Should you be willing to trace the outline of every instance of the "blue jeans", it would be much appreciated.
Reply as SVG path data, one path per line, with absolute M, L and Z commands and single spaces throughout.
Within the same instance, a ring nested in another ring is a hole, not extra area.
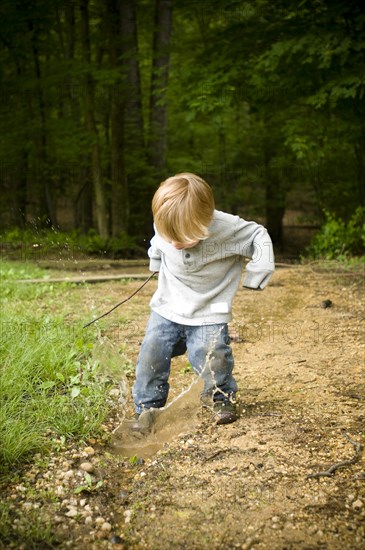
M 234 364 L 227 324 L 222 324 L 195 326 L 177 324 L 162 317 L 153 311 L 148 322 L 146 332 L 137 362 L 136 371 L 136 379 L 132 392 L 137 413 L 141 413 L 144 409 L 164 407 L 168 396 L 171 358 L 178 355 L 182 355 L 187 351 L 189 361 L 195 373 L 204 380 L 203 400 L 209 398 L 215 401 L 225 400 L 233 397 L 237 390 L 237 385 L 232 373 Z

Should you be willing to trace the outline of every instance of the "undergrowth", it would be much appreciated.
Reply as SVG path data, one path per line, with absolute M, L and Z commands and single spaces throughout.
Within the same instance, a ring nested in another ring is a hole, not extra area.
M 68 284 L 54 286 L 49 284 L 29 285 L 16 284 L 15 279 L 41 275 L 43 271 L 29 263 L 23 264 L 4 263 L 2 267 L 1 278 L 0 376 L 0 472 L 4 475 L 14 467 L 24 464 L 35 452 L 49 449 L 68 438 L 81 439 L 101 432 L 101 426 L 109 412 L 107 396 L 113 381 L 100 364 L 100 358 L 95 358 L 93 351 L 98 339 L 97 329 L 92 327 L 87 331 L 83 331 L 81 325 L 65 321 L 62 308 L 67 300 Z M 52 307 L 45 308 L 51 301 Z
M 307 252 L 309 259 L 316 259 L 335 260 L 347 262 L 353 257 L 365 255 L 365 207 L 358 207 L 350 219 L 346 222 L 340 218 L 325 210 L 325 222 L 319 232 L 313 239 L 308 248 Z
M 23 229 L 17 227 L 0 232 L 2 258 L 15 258 L 22 260 L 31 260 L 30 261 L 53 258 L 58 258 L 64 255 L 68 257 L 93 256 L 119 258 L 125 259 L 145 256 L 145 249 L 138 244 L 138 239 L 123 232 L 119 237 L 111 237 L 104 240 L 95 230 L 91 229 L 85 234 L 78 230 L 66 231 L 61 231 L 54 228 L 42 229 L 35 227 L 30 227 Z

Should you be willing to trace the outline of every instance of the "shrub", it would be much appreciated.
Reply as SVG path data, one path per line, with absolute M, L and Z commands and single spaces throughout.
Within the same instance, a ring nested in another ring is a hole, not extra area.
M 347 223 L 330 212 L 325 211 L 325 222 L 318 234 L 314 237 L 309 246 L 307 251 L 310 258 L 317 259 L 345 259 L 354 256 L 359 256 L 365 253 L 365 207 L 358 207 L 350 219 Z

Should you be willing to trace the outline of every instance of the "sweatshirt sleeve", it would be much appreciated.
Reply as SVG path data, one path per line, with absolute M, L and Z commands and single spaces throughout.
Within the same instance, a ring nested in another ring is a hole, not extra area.
M 157 245 L 157 242 L 156 233 L 152 239 L 151 239 L 150 243 L 151 245 L 148 251 L 148 255 L 150 259 L 149 270 L 154 272 L 160 270 L 161 260 L 161 253 Z
M 242 286 L 253 289 L 264 289 L 267 285 L 275 269 L 274 262 L 274 253 L 271 239 L 266 229 L 261 225 L 254 222 L 250 222 L 240 219 L 238 223 L 236 236 L 240 241 L 241 254 L 250 259 L 246 267 L 246 272 Z

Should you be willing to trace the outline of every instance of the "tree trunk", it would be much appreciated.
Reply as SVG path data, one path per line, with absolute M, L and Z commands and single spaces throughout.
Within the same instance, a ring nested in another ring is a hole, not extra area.
M 66 42 L 65 51 L 66 59 L 74 59 L 75 45 L 75 11 L 74 0 L 69 0 L 65 4 L 65 15 L 67 32 L 66 37 Z
M 36 80 L 36 94 L 38 105 L 40 120 L 39 148 L 38 155 L 37 177 L 41 186 L 41 199 L 40 203 L 41 217 L 46 217 L 46 222 L 51 224 L 52 226 L 57 227 L 57 223 L 56 214 L 49 184 L 50 179 L 47 173 L 48 169 L 47 162 L 47 148 L 46 119 L 45 104 L 42 83 L 42 79 L 39 55 L 36 32 L 34 28 L 33 22 L 29 19 L 28 26 L 31 36 L 31 44 Z
M 266 202 L 266 227 L 274 244 L 281 246 L 283 245 L 283 219 L 285 212 L 285 198 L 282 194 L 280 197 L 280 189 L 278 183 L 275 179 L 266 182 L 266 194 L 265 198 Z
M 124 166 L 124 148 L 123 105 L 120 104 L 120 100 L 114 93 L 111 105 L 111 171 L 112 193 L 112 234 L 116 237 L 122 233 L 127 232 L 129 208 L 128 207 L 128 191 Z
M 358 198 L 360 206 L 365 206 L 365 132 L 363 138 L 355 147 L 356 165 L 357 178 L 358 188 Z
M 111 93 L 111 177 L 112 199 L 111 207 L 112 221 L 112 234 L 115 238 L 122 233 L 127 231 L 128 223 L 128 191 L 125 171 L 124 130 L 125 119 L 124 118 L 124 107 L 125 103 L 123 89 L 123 80 L 119 77 L 114 82 Z M 111 67 L 117 69 L 120 65 L 122 50 L 121 44 L 122 38 L 120 34 L 121 18 L 121 4 L 124 4 L 119 0 L 108 0 L 107 6 L 108 18 L 109 50 L 109 56 Z
M 85 78 L 85 100 L 86 122 L 88 130 L 92 139 L 92 148 L 91 152 L 92 166 L 92 176 L 95 199 L 95 208 L 98 231 L 101 237 L 105 239 L 109 237 L 106 200 L 102 174 L 101 157 L 101 153 L 98 132 L 95 118 L 94 83 L 91 75 L 88 69 Z M 89 69 L 91 62 L 91 54 L 89 24 L 89 15 L 88 8 L 89 0 L 80 0 L 81 24 L 81 38 L 83 58 L 85 64 Z
M 118 0 L 120 3 L 120 30 L 122 39 L 121 44 L 122 52 L 124 63 L 124 81 L 125 87 L 124 91 L 125 107 L 125 125 L 130 151 L 141 151 L 144 147 L 144 133 L 142 111 L 141 86 L 141 82 L 138 58 L 137 29 L 135 8 L 135 4 L 134 0 Z
M 172 0 L 156 0 L 155 22 L 153 44 L 153 56 L 151 86 L 150 105 L 149 134 L 149 153 L 152 164 L 158 169 L 163 169 L 166 162 L 167 134 L 167 107 L 166 90 L 168 81 L 170 52 L 169 48 L 171 36 L 172 24 Z
M 120 7 L 120 23 L 122 71 L 122 85 L 124 106 L 124 159 L 126 183 L 128 187 L 128 203 L 134 207 L 128 214 L 128 230 L 135 234 L 144 234 L 146 225 L 149 221 L 150 202 L 151 198 L 148 184 L 151 180 L 148 158 L 144 137 L 144 129 L 142 109 L 141 77 L 140 77 L 136 14 L 135 6 L 136 2 L 132 0 L 118 0 Z
M 20 154 L 19 164 L 19 168 L 17 172 L 15 183 L 14 210 L 16 218 L 16 222 L 20 228 L 24 229 L 26 222 L 26 214 L 27 192 L 27 184 L 28 162 L 28 153 L 23 149 Z
M 264 144 L 264 167 L 265 189 L 266 223 L 266 227 L 274 244 L 280 247 L 283 246 L 283 218 L 285 213 L 286 203 L 286 191 L 282 176 L 274 166 L 272 166 L 272 161 L 274 157 L 271 151 Z
M 86 234 L 92 226 L 92 195 L 91 174 L 87 168 L 81 168 L 79 172 L 81 178 L 84 183 L 82 185 L 76 197 L 75 204 L 75 216 L 76 226 L 81 229 L 82 232 Z

